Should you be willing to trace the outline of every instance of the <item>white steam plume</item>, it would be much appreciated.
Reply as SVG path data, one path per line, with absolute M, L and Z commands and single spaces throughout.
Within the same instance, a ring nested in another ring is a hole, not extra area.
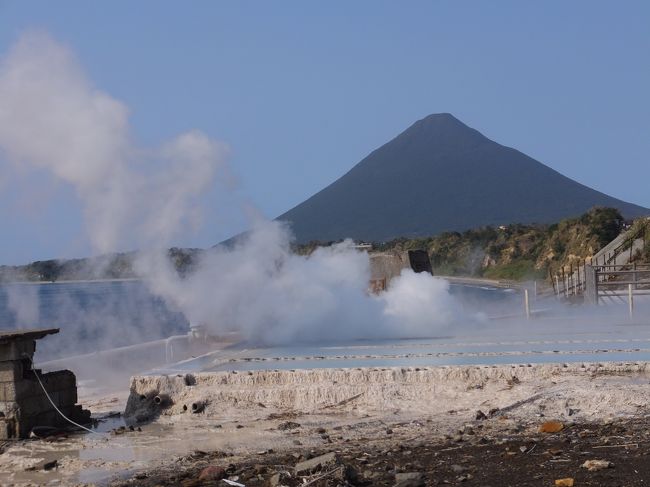
M 9 311 L 15 315 L 17 321 L 27 326 L 31 327 L 38 324 L 40 315 L 38 293 L 37 287 L 32 285 L 12 285 L 5 288 L 7 299 L 7 307 Z
M 0 65 L 0 146 L 9 160 L 21 167 L 41 168 L 73 186 L 84 206 L 88 233 L 95 252 L 106 253 L 128 245 L 160 251 L 144 253 L 135 265 L 152 290 L 183 313 L 190 321 L 205 324 L 215 332 L 236 331 L 251 339 L 267 342 L 302 340 L 433 335 L 455 319 L 455 307 L 444 281 L 405 270 L 388 292 L 375 296 L 366 293 L 370 276 L 368 255 L 353 249 L 350 242 L 318 250 L 308 257 L 297 256 L 290 251 L 290 231 L 281 223 L 257 220 L 248 236 L 230 250 L 218 249 L 204 253 L 194 274 L 180 279 L 161 249 L 177 235 L 193 230 L 200 222 L 198 196 L 212 185 L 216 174 L 224 164 L 224 146 L 197 131 L 186 133 L 154 150 L 143 150 L 134 145 L 129 134 L 127 106 L 93 87 L 69 50 L 44 34 L 30 33 L 22 37 Z
M 60 179 L 73 185 L 84 206 L 88 234 L 95 251 L 103 254 L 124 246 L 164 247 L 177 233 L 194 229 L 200 223 L 195 208 L 195 198 L 212 185 L 215 170 L 223 163 L 224 147 L 197 130 L 183 134 L 163 145 L 160 149 L 144 151 L 133 145 L 129 136 L 128 109 L 124 104 L 93 87 L 69 50 L 43 33 L 27 33 L 15 44 L 0 66 L 0 146 L 9 160 L 22 167 L 33 167 L 47 170 Z
M 459 316 L 456 312 L 457 307 L 448 291 L 448 283 L 427 274 L 416 274 L 409 269 L 393 280 L 390 290 L 375 296 L 367 293 L 370 274 L 368 254 L 355 249 L 350 241 L 317 250 L 307 258 L 290 252 L 290 233 L 283 223 L 260 220 L 254 222 L 252 231 L 232 249 L 216 249 L 203 255 L 194 274 L 180 279 L 170 266 L 150 266 L 151 288 L 184 312 L 191 322 L 205 324 L 214 332 L 238 331 L 246 338 L 267 343 L 285 343 L 291 341 L 337 340 L 371 338 L 433 336 L 454 323 Z

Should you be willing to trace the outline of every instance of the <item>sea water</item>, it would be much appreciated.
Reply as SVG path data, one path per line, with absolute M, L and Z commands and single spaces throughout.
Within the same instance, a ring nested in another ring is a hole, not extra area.
M 153 340 L 184 332 L 188 329 L 188 323 L 183 314 L 173 310 L 163 301 L 150 293 L 143 282 L 135 281 L 108 281 L 6 284 L 0 286 L 0 329 L 35 328 L 60 328 L 60 333 L 40 341 L 37 346 L 39 360 L 48 360 L 70 355 L 75 355 Z

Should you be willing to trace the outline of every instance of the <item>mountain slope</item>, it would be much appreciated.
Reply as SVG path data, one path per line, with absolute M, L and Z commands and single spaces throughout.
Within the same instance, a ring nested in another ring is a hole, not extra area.
M 435 114 L 418 121 L 397 137 L 370 154 L 337 181 L 282 215 L 277 219 L 290 222 L 299 244 L 313 240 L 328 241 L 349 237 L 359 240 L 384 241 L 400 236 L 411 237 L 437 234 L 443 231 L 456 231 L 488 225 L 516 223 L 547 223 L 582 214 L 595 205 L 617 208 L 628 218 L 650 214 L 650 210 L 613 198 L 574 181 L 518 151 L 495 143 L 449 114 Z

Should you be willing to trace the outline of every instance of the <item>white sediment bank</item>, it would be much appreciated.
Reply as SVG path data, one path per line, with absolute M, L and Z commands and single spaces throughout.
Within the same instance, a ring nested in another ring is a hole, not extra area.
M 246 418 L 267 416 L 271 411 L 310 414 L 334 412 L 350 412 L 374 414 L 396 411 L 424 416 L 445 413 L 450 410 L 467 411 L 498 409 L 515 413 L 532 408 L 560 417 L 569 411 L 589 419 L 610 415 L 633 414 L 650 402 L 650 363 L 646 362 L 539 364 L 534 365 L 332 369 L 232 372 L 215 372 L 168 376 L 133 376 L 126 412 L 127 418 L 140 420 L 153 417 L 175 421 L 193 418 L 192 406 L 200 411 L 200 416 Z M 156 396 L 162 404 L 155 404 Z

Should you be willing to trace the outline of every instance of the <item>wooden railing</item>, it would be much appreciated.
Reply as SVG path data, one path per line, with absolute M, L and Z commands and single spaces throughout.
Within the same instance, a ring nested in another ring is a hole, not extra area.
M 628 302 L 631 315 L 634 310 L 634 297 L 641 295 L 650 295 L 650 264 L 644 263 L 634 263 L 626 265 L 615 265 L 585 266 L 585 277 L 584 293 L 586 300 L 594 304 L 609 302 Z

